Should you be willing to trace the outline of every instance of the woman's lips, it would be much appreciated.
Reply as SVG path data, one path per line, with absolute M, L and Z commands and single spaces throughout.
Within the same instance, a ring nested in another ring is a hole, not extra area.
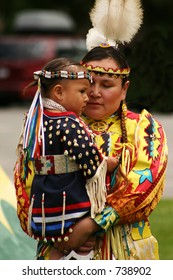
M 101 104 L 99 103 L 92 102 L 88 102 L 87 106 L 88 105 L 95 106 L 101 106 Z

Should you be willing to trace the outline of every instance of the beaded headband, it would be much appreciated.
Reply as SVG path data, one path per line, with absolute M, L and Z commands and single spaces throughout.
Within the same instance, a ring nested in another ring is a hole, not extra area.
M 124 78 L 129 76 L 130 72 L 130 68 L 115 69 L 111 68 L 105 69 L 107 68 L 96 66 L 97 67 L 93 67 L 92 65 L 87 64 L 83 64 L 83 65 L 88 71 L 92 72 L 96 72 L 98 74 L 102 75 L 106 74 L 111 76 L 112 78 L 112 76 L 116 78 L 120 77 Z
M 49 79 L 54 78 L 58 78 L 75 79 L 88 79 L 91 83 L 92 81 L 92 77 L 89 72 L 79 71 L 81 72 L 64 71 L 66 70 L 56 71 L 51 72 L 49 71 L 44 70 L 34 71 L 34 79 L 38 80 L 41 76 Z

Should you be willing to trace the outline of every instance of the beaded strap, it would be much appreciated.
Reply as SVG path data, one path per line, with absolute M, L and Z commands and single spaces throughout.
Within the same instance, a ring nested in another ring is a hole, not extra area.
M 85 79 L 83 78 L 90 80 L 88 81 L 92 81 L 92 78 L 89 72 L 82 71 L 76 72 L 62 70 L 60 71 L 54 71 L 52 72 L 44 70 L 40 70 L 35 72 L 34 73 L 34 79 L 38 80 L 40 76 L 50 79 L 53 78 L 58 78 L 75 79 Z
M 70 161 L 68 157 L 64 155 L 48 155 L 44 156 L 40 156 L 39 158 L 33 160 L 34 170 L 35 174 L 41 175 L 56 174 L 61 174 L 78 171 L 79 169 L 78 165 L 73 161 Z

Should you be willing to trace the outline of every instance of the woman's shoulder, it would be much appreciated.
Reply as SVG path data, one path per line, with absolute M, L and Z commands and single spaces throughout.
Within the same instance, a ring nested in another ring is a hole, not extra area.
M 127 114 L 127 123 L 126 121 L 127 126 L 127 130 L 131 131 L 133 130 L 137 132 L 135 133 L 142 135 L 146 138 L 146 135 L 154 135 L 158 137 L 156 138 L 166 139 L 166 137 L 163 125 L 161 123 L 152 113 L 145 109 L 144 108 L 141 112 L 137 113 L 132 111 L 128 111 Z
M 152 113 L 145 109 L 144 109 L 139 112 L 127 111 L 127 118 L 126 125 L 128 130 L 131 131 L 133 130 L 138 131 L 139 134 L 144 133 L 141 131 L 146 131 L 151 133 L 151 131 L 158 131 L 158 134 L 164 134 L 164 128 L 162 124 L 160 122 Z
M 145 109 L 141 110 L 140 112 L 136 112 L 128 110 L 127 113 L 127 118 L 132 120 L 136 120 L 138 122 L 144 120 L 149 120 L 153 119 L 152 120 L 157 122 L 157 121 L 153 115 L 152 113 Z

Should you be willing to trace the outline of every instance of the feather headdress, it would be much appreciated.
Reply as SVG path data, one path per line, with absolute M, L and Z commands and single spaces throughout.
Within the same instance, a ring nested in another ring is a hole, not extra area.
M 141 6 L 140 0 L 96 0 L 95 4 L 90 13 L 90 17 L 93 27 L 89 31 L 86 39 L 87 49 L 89 50 L 96 46 L 100 45 L 102 43 L 109 44 L 116 47 L 119 43 L 125 44 L 123 43 L 129 43 L 137 32 L 140 27 L 142 23 L 143 17 L 143 10 Z

